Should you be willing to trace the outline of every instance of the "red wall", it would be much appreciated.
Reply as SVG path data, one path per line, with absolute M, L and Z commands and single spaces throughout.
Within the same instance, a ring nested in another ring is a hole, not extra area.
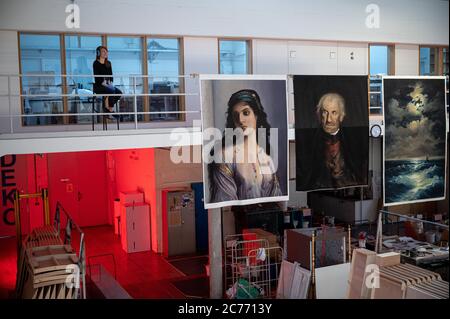
M 5 194 L 5 206 L 1 200 L 0 236 L 15 235 L 15 226 L 5 224 L 3 216 L 8 215 L 8 220 L 14 223 L 14 211 L 8 209 L 13 207 L 13 203 L 6 198 L 10 191 L 17 188 L 23 193 L 31 193 L 40 192 L 42 188 L 48 188 L 51 216 L 53 221 L 56 202 L 59 200 L 80 226 L 93 226 L 113 223 L 113 200 L 119 197 L 119 192 L 130 191 L 144 191 L 145 201 L 151 205 L 151 231 L 153 244 L 157 241 L 155 168 L 154 149 L 82 152 L 19 155 L 15 156 L 4 156 L 2 160 L 0 188 L 1 194 Z M 22 200 L 22 233 L 27 233 L 29 229 L 41 226 L 43 222 L 42 205 L 41 200 Z
M 22 194 L 34 193 L 41 192 L 42 187 L 47 187 L 46 180 L 42 178 L 40 174 L 34 174 L 34 164 L 38 165 L 42 164 L 42 158 L 37 155 L 29 154 L 31 155 L 9 155 L 3 156 L 0 161 L 0 236 L 14 236 L 16 233 L 14 213 L 14 202 L 13 191 L 17 189 Z M 30 229 L 43 225 L 43 205 L 41 199 L 22 199 L 20 202 L 22 234 L 27 234 Z
M 56 208 L 56 203 L 60 202 L 64 208 L 73 218 L 78 225 L 82 227 L 108 224 L 107 195 L 106 168 L 106 162 L 105 151 L 93 151 L 91 152 L 80 152 L 54 153 L 48 154 L 48 169 L 49 195 L 52 218 Z
M 116 189 L 111 194 L 117 198 L 120 192 L 135 191 L 140 191 L 144 193 L 145 201 L 150 204 L 151 214 L 151 230 L 152 242 L 156 242 L 157 234 L 157 223 L 153 221 L 156 219 L 156 195 L 155 172 L 154 149 L 138 149 L 134 150 L 107 151 L 111 154 L 108 156 L 113 163 L 108 164 L 115 167 L 114 172 L 109 174 L 110 189 Z M 157 248 L 152 245 L 154 251 Z

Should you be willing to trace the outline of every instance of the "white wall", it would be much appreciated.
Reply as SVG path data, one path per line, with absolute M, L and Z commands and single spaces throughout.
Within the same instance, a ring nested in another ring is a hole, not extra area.
M 404 45 L 400 44 L 395 46 L 395 75 L 419 75 L 419 46 L 415 45 Z
M 278 1 L 264 0 L 231 0 L 225 1 L 193 0 L 189 1 L 181 0 L 111 0 L 106 2 L 98 0 L 77 0 L 76 4 L 80 7 L 80 30 L 67 29 L 65 23 L 66 18 L 65 7 L 71 1 L 51 0 L 16 0 L 0 2 L 0 29 L 19 30 L 96 32 L 130 34 L 162 34 L 167 35 L 257 37 L 263 38 L 379 42 L 449 44 L 449 32 L 448 1 L 428 0 L 379 0 L 375 2 L 379 8 L 380 28 L 369 28 L 366 24 L 367 15 L 366 8 L 373 0 L 348 0 L 344 1 L 326 0 L 311 1 L 305 0 L 282 0 Z
M 302 41 L 288 41 L 289 59 L 289 74 L 316 75 L 336 75 L 338 70 L 337 46 L 337 42 L 324 42 Z
M 369 48 L 367 43 L 355 43 L 339 42 L 337 48 L 337 74 L 342 75 L 367 75 L 369 71 L 368 60 L 368 52 Z
M 0 128 L 10 128 L 9 118 L 2 117 L 9 114 L 9 106 L 10 101 L 8 97 L 8 77 L 2 75 L 6 75 L 19 74 L 18 37 L 17 32 L 11 31 L 0 31 Z M 19 93 L 19 79 L 13 77 L 9 79 L 10 91 L 11 94 L 16 95 Z M 18 107 L 19 103 L 18 97 L 11 99 L 11 108 L 14 114 L 20 114 Z
M 288 74 L 288 45 L 287 41 L 279 40 L 272 40 L 256 39 L 252 42 L 252 46 L 253 52 L 252 51 L 253 73 L 255 74 Z

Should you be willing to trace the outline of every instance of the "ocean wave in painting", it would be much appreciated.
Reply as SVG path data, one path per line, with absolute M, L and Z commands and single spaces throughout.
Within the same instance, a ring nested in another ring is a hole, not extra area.
M 439 198 L 445 196 L 445 159 L 438 159 L 436 160 L 398 160 L 385 162 L 385 176 L 386 180 L 385 184 L 386 190 L 385 189 L 386 203 L 403 202 L 428 199 Z

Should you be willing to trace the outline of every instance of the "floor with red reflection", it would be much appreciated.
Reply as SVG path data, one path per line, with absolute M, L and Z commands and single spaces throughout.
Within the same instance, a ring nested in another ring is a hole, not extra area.
M 167 299 L 176 298 L 187 298 L 184 294 L 170 283 L 189 278 L 171 265 L 168 261 L 158 254 L 151 252 L 141 252 L 128 254 L 122 249 L 119 236 L 115 235 L 113 227 L 107 226 L 96 227 L 84 228 L 86 248 L 86 263 L 91 265 L 100 264 L 114 277 L 115 276 L 120 284 L 128 293 L 132 298 L 163 298 Z M 0 238 L 0 299 L 12 298 L 15 287 L 17 261 L 16 258 L 16 238 Z M 78 239 L 75 235 L 72 246 L 78 251 Z M 198 275 L 194 277 L 203 277 Z

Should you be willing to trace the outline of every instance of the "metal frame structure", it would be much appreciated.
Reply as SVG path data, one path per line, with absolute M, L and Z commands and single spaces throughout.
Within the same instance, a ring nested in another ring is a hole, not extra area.
M 17 248 L 19 253 L 22 243 L 22 237 L 21 220 L 20 216 L 21 212 L 20 205 L 20 200 L 24 199 L 37 198 L 41 198 L 43 202 L 43 209 L 44 225 L 48 226 L 50 223 L 49 200 L 48 202 L 48 190 L 44 188 L 40 193 L 20 194 L 18 190 L 15 191 L 14 196 L 14 205 L 15 221 L 17 241 Z
M 278 282 L 278 278 L 281 267 L 283 252 L 281 247 L 275 246 L 270 246 L 267 239 L 255 239 L 245 240 L 244 237 L 256 237 L 255 233 L 240 234 L 230 235 L 225 238 L 224 270 L 225 290 L 233 289 L 234 293 L 240 288 L 246 291 L 245 287 L 239 287 L 239 279 L 245 279 L 248 283 L 249 287 L 258 289 L 261 292 L 259 298 L 275 298 L 276 294 L 276 289 Z M 247 293 L 249 298 L 255 298 L 248 291 Z
M 429 221 L 409 216 L 382 210 L 379 211 L 378 219 L 376 237 L 375 248 L 375 252 L 379 253 L 381 250 L 383 244 L 382 239 L 383 219 L 383 215 L 386 215 L 395 216 L 399 218 L 410 220 L 437 226 L 448 230 L 449 226 L 447 225 Z

